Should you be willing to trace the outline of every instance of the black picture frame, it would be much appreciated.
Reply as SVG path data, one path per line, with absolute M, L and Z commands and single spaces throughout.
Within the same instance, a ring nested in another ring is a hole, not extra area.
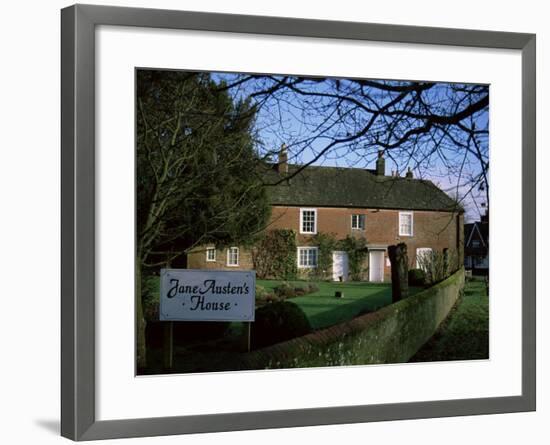
M 82 5 L 76 5 L 61 10 L 61 95 L 62 113 L 61 142 L 62 146 L 61 271 L 61 434 L 73 440 L 84 440 L 318 425 L 513 412 L 534 411 L 536 404 L 536 386 L 535 299 L 536 295 L 535 174 L 535 131 L 536 111 L 535 54 L 536 36 L 532 34 L 437 28 L 208 13 Z M 95 191 L 94 149 L 95 77 L 95 28 L 99 25 L 108 25 L 276 35 L 488 48 L 515 49 L 521 52 L 522 74 L 522 265 L 522 393 L 518 396 L 302 409 L 99 421 L 95 417 L 95 243 L 94 204 Z

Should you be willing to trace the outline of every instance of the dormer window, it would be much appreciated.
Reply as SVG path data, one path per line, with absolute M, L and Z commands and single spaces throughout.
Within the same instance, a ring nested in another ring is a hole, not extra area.
M 317 209 L 306 209 L 302 208 L 304 209 L 300 209 L 300 233 L 305 234 L 317 234 Z

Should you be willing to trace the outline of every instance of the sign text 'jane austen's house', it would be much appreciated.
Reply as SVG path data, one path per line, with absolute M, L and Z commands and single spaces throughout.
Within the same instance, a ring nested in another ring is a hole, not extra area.
M 408 247 L 409 268 L 418 267 L 417 258 L 427 253 L 448 249 L 457 252 L 459 262 L 463 256 L 463 211 L 456 202 L 429 180 L 415 179 L 410 171 L 403 177 L 385 174 L 385 159 L 380 151 L 375 169 L 331 167 L 310 165 L 296 173 L 302 166 L 287 163 L 286 152 L 282 152 L 277 163 L 268 174 L 268 180 L 279 185 L 267 187 L 272 210 L 270 222 L 266 230 L 287 229 L 296 233 L 296 262 L 298 275 L 305 275 L 319 265 L 319 246 L 314 243 L 319 233 L 329 234 L 339 241 L 347 237 L 364 238 L 366 247 L 362 279 L 374 282 L 390 281 L 391 272 L 387 246 L 404 242 Z M 188 253 L 187 267 L 191 269 L 255 269 L 251 249 L 240 246 L 232 246 L 222 249 L 207 245 Z M 349 280 L 349 260 L 347 251 L 333 250 L 332 263 L 328 276 L 336 280 Z M 289 177 L 287 181 L 279 181 L 283 177 Z

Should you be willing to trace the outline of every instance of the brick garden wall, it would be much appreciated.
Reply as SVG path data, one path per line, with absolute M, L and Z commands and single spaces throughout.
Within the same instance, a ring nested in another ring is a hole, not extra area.
M 249 353 L 242 354 L 238 361 L 226 365 L 231 369 L 293 368 L 297 367 L 357 365 L 407 362 L 433 335 L 441 323 L 447 316 L 464 289 L 464 269 L 460 270 L 442 282 L 413 296 L 383 308 L 376 312 L 357 317 L 350 321 L 297 338 Z

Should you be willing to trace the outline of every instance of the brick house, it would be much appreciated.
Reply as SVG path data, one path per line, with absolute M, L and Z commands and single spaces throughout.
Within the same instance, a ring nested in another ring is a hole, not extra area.
M 279 185 L 268 187 L 268 194 L 272 210 L 271 218 L 267 230 L 292 229 L 296 234 L 296 259 L 299 276 L 317 266 L 318 248 L 313 242 L 315 234 L 322 233 L 332 234 L 338 240 L 347 236 L 365 238 L 368 253 L 365 257 L 364 272 L 362 279 L 374 282 L 391 281 L 390 264 L 387 251 L 387 246 L 401 242 L 407 243 L 410 267 L 417 267 L 417 257 L 429 251 L 449 249 L 457 252 L 459 264 L 463 263 L 463 212 L 452 199 L 430 181 L 415 179 L 410 171 L 403 177 L 385 175 L 385 161 L 381 151 L 374 169 L 309 166 L 298 172 L 300 166 L 287 163 L 286 152 L 281 152 L 279 161 L 267 174 L 266 182 Z M 254 269 L 253 258 L 250 250 L 235 245 L 221 250 L 211 246 L 204 246 L 188 254 L 187 267 L 194 269 Z M 343 251 L 333 251 L 331 276 L 336 280 L 348 280 L 349 272 L 347 253 Z

